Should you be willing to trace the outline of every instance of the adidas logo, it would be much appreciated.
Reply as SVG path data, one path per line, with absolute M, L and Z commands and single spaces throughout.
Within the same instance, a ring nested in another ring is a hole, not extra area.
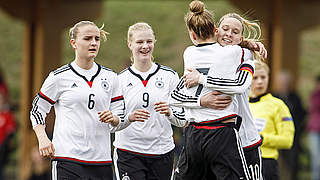
M 74 82 L 73 85 L 70 87 L 73 88 L 78 87 Z
M 130 83 L 126 86 L 128 87 L 133 86 L 132 83 Z

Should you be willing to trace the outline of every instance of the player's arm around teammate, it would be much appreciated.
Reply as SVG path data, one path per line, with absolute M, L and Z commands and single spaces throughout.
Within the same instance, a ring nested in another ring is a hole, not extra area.
M 257 132 L 254 127 L 253 120 L 249 109 L 249 105 L 247 101 L 249 89 L 253 75 L 249 76 L 248 81 L 240 80 L 239 76 L 241 73 L 243 78 L 247 76 L 245 71 L 251 70 L 251 75 L 253 71 L 253 65 L 251 52 L 245 51 L 243 58 L 243 62 L 239 68 L 237 79 L 233 81 L 228 79 L 229 86 L 234 82 L 234 87 L 222 86 L 222 84 L 227 81 L 221 78 L 208 77 L 202 75 L 202 83 L 205 87 L 212 88 L 215 90 L 219 90 L 225 93 L 242 93 L 236 96 L 239 102 L 244 103 L 239 110 L 239 114 L 243 119 L 245 124 L 240 129 L 240 137 L 243 143 L 243 147 L 245 151 L 245 155 L 247 159 L 248 167 L 253 168 L 260 167 L 257 169 L 251 169 L 252 176 L 249 179 L 260 179 L 262 176 L 260 172 L 261 166 L 261 159 L 259 147 L 261 141 Z M 244 27 L 250 30 L 253 26 L 257 28 L 257 32 L 252 32 L 259 38 L 260 30 L 258 24 L 250 22 L 235 13 L 231 13 L 224 16 L 220 19 L 218 27 L 216 31 L 217 42 L 223 46 L 239 44 L 245 41 L 247 45 L 250 49 L 259 51 L 260 55 L 266 59 L 267 53 L 262 43 L 250 40 L 242 40 L 250 37 L 243 38 Z M 184 75 L 184 86 L 191 87 L 199 83 L 200 73 L 193 68 L 190 73 Z M 215 109 L 217 107 L 208 105 L 209 99 L 216 100 L 217 96 L 213 95 L 214 92 L 211 92 L 212 96 L 208 94 L 202 97 L 198 97 L 199 100 L 193 102 L 201 101 L 198 105 Z M 188 105 L 191 104 L 189 100 L 197 99 L 197 97 L 187 97 L 189 98 L 184 105 Z M 220 104 L 222 105 L 226 105 L 226 100 Z M 211 78 L 211 82 L 208 83 L 207 79 Z M 224 109 L 226 107 L 220 107 L 220 109 Z M 251 66 L 251 69 L 247 68 Z M 239 88 L 241 83 L 241 88 Z M 192 107 L 197 107 L 196 105 Z

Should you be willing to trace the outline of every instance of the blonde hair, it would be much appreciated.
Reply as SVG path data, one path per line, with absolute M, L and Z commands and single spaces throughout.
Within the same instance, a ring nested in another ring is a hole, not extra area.
M 107 40 L 107 35 L 109 35 L 109 33 L 103 30 L 104 26 L 104 24 L 99 28 L 96 24 L 90 21 L 81 21 L 77 23 L 71 28 L 70 27 L 69 33 L 69 37 L 72 39 L 76 39 L 79 32 L 79 28 L 83 26 L 90 25 L 97 27 L 99 29 L 101 38 L 105 41 Z
M 242 31 L 241 33 L 243 37 L 243 41 L 260 41 L 261 35 L 262 34 L 261 31 L 260 25 L 255 21 L 251 21 L 244 18 L 238 14 L 236 13 L 228 13 L 220 18 L 218 25 L 218 27 L 221 25 L 222 21 L 226 18 L 234 18 L 241 22 L 242 27 Z M 263 58 L 258 52 L 254 51 L 254 58 L 259 61 L 263 61 Z
M 151 31 L 154 38 L 155 39 L 154 31 L 153 31 L 151 26 L 148 24 L 144 22 L 140 22 L 136 23 L 130 26 L 128 30 L 127 40 L 128 42 L 132 42 L 133 38 L 132 40 L 134 32 L 139 31 L 144 31 L 149 30 Z
M 154 41 L 155 41 L 155 37 L 154 32 L 151 26 L 148 24 L 144 22 L 140 22 L 136 23 L 130 26 L 128 30 L 127 39 L 128 42 L 132 42 L 133 40 L 134 33 L 138 31 L 145 31 L 150 30 L 152 33 Z M 130 59 L 133 64 L 134 59 L 131 55 Z M 152 62 L 154 59 L 153 55 L 151 58 Z
M 250 21 L 240 16 L 239 14 L 235 13 L 229 13 L 221 17 L 219 21 L 218 26 L 219 27 L 222 21 L 226 18 L 234 18 L 238 20 L 239 20 L 242 25 L 243 28 L 242 35 L 244 35 L 244 39 L 246 40 L 250 40 L 259 41 L 261 36 L 261 30 L 260 26 L 257 22 L 253 21 Z
M 189 4 L 189 8 L 190 12 L 187 13 L 184 18 L 186 25 L 188 29 L 193 31 L 200 39 L 204 40 L 209 38 L 214 37 L 214 31 L 215 27 L 212 13 L 208 11 L 205 7 L 204 3 L 198 0 L 194 0 Z
M 269 75 L 270 70 L 269 66 L 265 63 L 264 62 L 255 60 L 254 62 L 255 66 L 255 70 L 257 70 L 264 69 L 267 73 Z

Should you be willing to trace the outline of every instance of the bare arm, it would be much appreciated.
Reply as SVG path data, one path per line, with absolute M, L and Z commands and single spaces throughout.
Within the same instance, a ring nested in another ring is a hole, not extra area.
M 229 106 L 232 100 L 230 96 L 224 95 L 220 92 L 216 91 L 213 91 L 203 96 L 200 100 L 200 104 L 201 106 L 213 109 L 222 110 Z
M 247 48 L 253 51 L 258 51 L 261 56 L 265 59 L 267 58 L 267 51 L 263 44 L 260 42 L 249 40 L 245 40 L 241 43 L 241 47 Z
M 37 137 L 39 145 L 39 152 L 41 156 L 45 157 L 49 156 L 49 157 L 53 156 L 55 151 L 54 147 L 52 143 L 48 137 L 45 130 L 45 126 L 40 124 L 38 125 L 37 125 L 33 128 Z

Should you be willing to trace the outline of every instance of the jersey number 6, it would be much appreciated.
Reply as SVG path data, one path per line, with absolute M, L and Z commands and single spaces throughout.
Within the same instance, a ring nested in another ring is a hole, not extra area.
M 89 94 L 88 108 L 91 109 L 93 109 L 95 104 L 95 100 L 94 102 L 93 97 L 96 95 L 92 94 Z

